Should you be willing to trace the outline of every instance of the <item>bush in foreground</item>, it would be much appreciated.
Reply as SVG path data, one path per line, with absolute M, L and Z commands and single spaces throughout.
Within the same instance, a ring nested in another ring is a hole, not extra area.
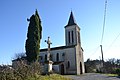
M 23 64 L 21 62 L 21 64 L 17 66 L 18 67 L 14 69 L 9 67 L 10 66 L 6 66 L 4 69 L 0 70 L 0 80 L 72 80 L 61 75 L 56 74 L 46 75 L 41 75 L 41 67 L 39 63 L 32 63 L 31 65 Z
M 120 75 L 120 68 L 119 68 L 117 69 L 116 70 L 117 75 L 118 74 L 119 77 Z

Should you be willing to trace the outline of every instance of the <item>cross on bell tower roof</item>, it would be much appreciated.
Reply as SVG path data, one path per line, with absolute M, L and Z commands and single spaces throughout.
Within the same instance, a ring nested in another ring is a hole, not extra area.
M 73 12 L 71 11 L 68 23 L 66 26 L 66 27 L 69 26 L 73 25 L 77 25 L 73 15 Z

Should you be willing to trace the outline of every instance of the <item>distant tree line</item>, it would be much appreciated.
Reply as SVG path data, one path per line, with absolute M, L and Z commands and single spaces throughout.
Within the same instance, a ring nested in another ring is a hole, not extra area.
M 117 73 L 118 71 L 119 68 L 120 70 L 120 59 L 110 58 L 112 59 L 106 59 L 108 60 L 104 61 L 104 73 Z M 85 63 L 86 72 L 88 73 L 93 72 L 102 72 L 103 66 L 102 65 L 102 61 L 100 60 L 92 60 L 88 59 Z

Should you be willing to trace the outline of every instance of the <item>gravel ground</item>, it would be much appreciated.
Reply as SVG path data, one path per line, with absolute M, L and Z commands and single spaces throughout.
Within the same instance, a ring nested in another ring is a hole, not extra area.
M 91 73 L 85 73 L 85 74 L 78 76 L 80 75 L 66 75 L 66 77 L 69 77 L 73 79 L 74 80 L 120 80 L 120 78 L 107 76 L 103 74 Z

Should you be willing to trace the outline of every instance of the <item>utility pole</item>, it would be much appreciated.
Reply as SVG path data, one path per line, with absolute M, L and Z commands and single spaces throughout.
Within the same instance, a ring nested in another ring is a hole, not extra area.
M 107 0 L 105 0 L 105 4 L 104 15 L 103 26 L 103 30 L 101 40 L 101 46 L 100 44 L 101 49 L 102 61 L 102 72 L 105 72 L 104 60 L 103 53 L 102 44 L 104 35 L 105 27 L 106 17 L 107 5 Z
M 102 45 L 100 45 L 101 49 L 102 61 L 102 69 L 103 67 L 102 71 L 104 72 L 104 61 L 103 52 Z

